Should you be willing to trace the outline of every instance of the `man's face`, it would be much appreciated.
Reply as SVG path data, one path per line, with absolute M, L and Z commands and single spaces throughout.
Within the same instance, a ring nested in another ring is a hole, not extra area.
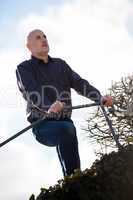
M 30 50 L 32 54 L 37 54 L 39 55 L 48 54 L 49 50 L 49 47 L 48 42 L 46 36 L 43 32 L 39 30 L 34 30 L 36 31 L 32 31 L 29 35 L 27 39 L 27 46 L 29 50 Z

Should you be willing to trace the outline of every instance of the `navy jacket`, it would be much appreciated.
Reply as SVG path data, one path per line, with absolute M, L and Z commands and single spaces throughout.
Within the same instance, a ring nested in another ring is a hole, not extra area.
M 77 73 L 73 71 L 67 63 L 63 60 L 59 58 L 53 58 L 49 56 L 48 59 L 48 63 L 45 63 L 41 60 L 33 56 L 32 56 L 30 60 L 27 60 L 18 65 L 16 70 L 16 74 L 18 86 L 20 91 L 22 92 L 23 96 L 27 102 L 27 107 L 28 121 L 33 122 L 41 117 L 40 113 L 34 108 L 36 107 L 45 111 L 47 111 L 51 104 L 58 100 L 66 103 L 66 108 L 72 106 L 71 99 L 71 88 L 75 89 L 79 94 L 84 96 L 96 102 L 100 100 L 101 96 L 100 92 L 94 87 L 86 80 L 80 77 Z M 66 118 L 70 119 L 72 110 L 67 108 L 65 111 L 65 115 L 59 116 L 62 118 Z

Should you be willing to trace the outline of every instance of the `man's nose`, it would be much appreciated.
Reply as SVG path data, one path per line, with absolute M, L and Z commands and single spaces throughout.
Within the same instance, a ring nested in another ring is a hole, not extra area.
M 42 36 L 42 40 L 44 43 L 47 39 L 43 37 Z

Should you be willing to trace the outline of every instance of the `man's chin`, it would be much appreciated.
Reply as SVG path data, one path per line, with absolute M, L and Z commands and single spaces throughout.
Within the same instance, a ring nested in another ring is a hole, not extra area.
M 44 53 L 48 53 L 49 52 L 49 48 L 45 48 L 41 51 Z
M 48 52 L 50 51 L 43 51 L 45 50 L 38 52 L 39 57 L 40 56 L 44 56 L 48 55 Z

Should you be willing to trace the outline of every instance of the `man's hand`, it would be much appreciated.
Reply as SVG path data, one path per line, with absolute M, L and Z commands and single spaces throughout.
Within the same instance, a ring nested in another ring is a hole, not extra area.
M 66 104 L 59 101 L 57 101 L 51 105 L 48 111 L 48 113 L 58 113 L 62 111 L 65 105 Z
M 105 106 L 111 106 L 109 107 L 113 106 L 113 100 L 111 96 L 103 96 L 101 99 L 101 104 Z

